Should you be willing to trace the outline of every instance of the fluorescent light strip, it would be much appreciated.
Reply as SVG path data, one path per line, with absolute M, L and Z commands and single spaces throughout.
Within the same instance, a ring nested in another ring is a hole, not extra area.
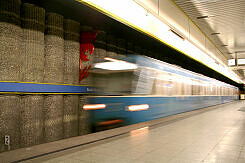
M 110 62 L 107 62 L 97 63 L 93 66 L 96 68 L 98 68 L 108 70 L 129 70 L 136 69 L 139 67 L 135 64 L 129 63 L 128 62 L 118 61 L 114 61 Z
M 172 47 L 177 50 L 194 59 L 202 63 L 212 69 L 239 83 L 243 83 L 243 81 L 220 60 L 213 54 L 209 51 L 205 51 L 219 62 L 219 64 L 215 63 L 214 59 L 213 59 L 204 52 L 202 51 L 203 47 L 198 45 L 201 49 L 200 49 L 192 43 L 190 41 L 181 39 L 170 31 L 170 27 L 164 23 L 159 19 L 155 16 L 150 13 L 145 9 L 141 6 L 136 3 L 132 0 L 117 0 L 119 1 L 113 0 L 77 0 L 84 3 L 99 10 L 109 16 L 136 29 L 149 35 Z

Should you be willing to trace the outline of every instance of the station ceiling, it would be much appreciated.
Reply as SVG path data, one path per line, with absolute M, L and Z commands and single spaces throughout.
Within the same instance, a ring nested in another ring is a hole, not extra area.
M 241 88 L 243 86 L 235 82 L 221 74 L 188 57 L 184 55 L 179 54 L 179 52 L 163 44 L 159 41 L 155 39 L 145 35 L 145 34 L 133 29 L 128 26 L 109 17 L 93 9 L 74 0 L 22 0 L 23 2 L 32 3 L 44 8 L 45 8 L 46 12 L 54 12 L 58 13 L 62 15 L 66 18 L 72 19 L 78 21 L 83 25 L 90 26 L 94 29 L 103 30 L 110 34 L 114 35 L 115 37 L 124 39 L 129 42 L 132 42 L 138 46 L 140 46 L 148 52 L 145 55 L 173 64 L 178 65 L 184 68 L 216 79 L 233 85 Z
M 173 0 L 190 18 L 206 35 L 216 46 L 223 54 L 227 60 L 235 58 L 245 58 L 245 0 Z M 235 70 L 245 79 L 244 73 L 245 71 L 245 66 L 239 66 L 231 69 Z

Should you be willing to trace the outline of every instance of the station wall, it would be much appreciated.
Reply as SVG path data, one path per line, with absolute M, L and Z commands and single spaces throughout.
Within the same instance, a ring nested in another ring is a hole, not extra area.
M 51 83 L 54 85 L 89 85 L 90 81 L 89 77 L 83 79 L 79 82 L 79 64 L 81 49 L 81 44 L 87 44 L 83 37 L 82 33 L 91 32 L 95 34 L 96 30 L 88 26 L 81 26 L 79 22 L 66 18 L 66 15 L 62 15 L 50 12 L 46 12 L 44 8 L 39 7 L 33 4 L 23 3 L 19 0 L 0 0 L 0 82 L 25 83 L 31 83 L 35 84 L 46 83 Z M 26 147 L 90 133 L 90 127 L 87 122 L 89 116 L 87 112 L 81 109 L 86 102 L 86 98 L 83 94 L 71 93 L 52 93 L 48 94 L 28 92 L 0 92 L 0 152 Z M 107 56 L 110 57 L 126 54 L 127 43 L 123 39 L 117 38 L 103 31 L 97 31 L 97 36 L 93 43 L 95 47 L 93 54 L 86 53 L 88 61 L 81 60 L 81 70 L 92 64 L 94 58 L 98 58 Z M 9 145 L 5 141 L 5 136 L 9 136 Z M 133 46 L 128 52 L 133 52 Z

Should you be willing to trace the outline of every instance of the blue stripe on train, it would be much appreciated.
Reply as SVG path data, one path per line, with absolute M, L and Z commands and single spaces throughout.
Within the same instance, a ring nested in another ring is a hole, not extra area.
M 104 121 L 111 119 L 122 119 L 125 121 L 125 125 L 138 123 L 172 115 L 193 110 L 215 105 L 224 103 L 239 99 L 238 96 L 197 96 L 175 97 L 124 97 L 120 96 L 116 97 L 89 97 L 88 99 L 90 104 L 107 104 L 106 108 L 104 109 L 95 110 L 91 111 L 91 123 L 94 124 L 97 122 Z M 139 111 L 131 112 L 126 110 L 127 106 L 132 105 L 138 105 L 141 104 L 148 104 L 150 109 Z

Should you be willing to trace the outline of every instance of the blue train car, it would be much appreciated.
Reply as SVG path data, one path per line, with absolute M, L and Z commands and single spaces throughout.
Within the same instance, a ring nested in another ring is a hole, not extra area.
M 205 76 L 184 69 L 177 66 L 153 59 L 145 56 L 133 55 L 128 56 L 115 59 L 116 58 L 105 58 L 94 65 L 92 76 L 93 85 L 96 89 L 96 96 L 92 96 L 88 97 L 88 104 L 83 106 L 83 109 L 89 111 L 91 116 L 90 120 L 95 131 L 100 130 L 147 121 L 184 112 L 233 101 L 238 99 L 238 88 Z

